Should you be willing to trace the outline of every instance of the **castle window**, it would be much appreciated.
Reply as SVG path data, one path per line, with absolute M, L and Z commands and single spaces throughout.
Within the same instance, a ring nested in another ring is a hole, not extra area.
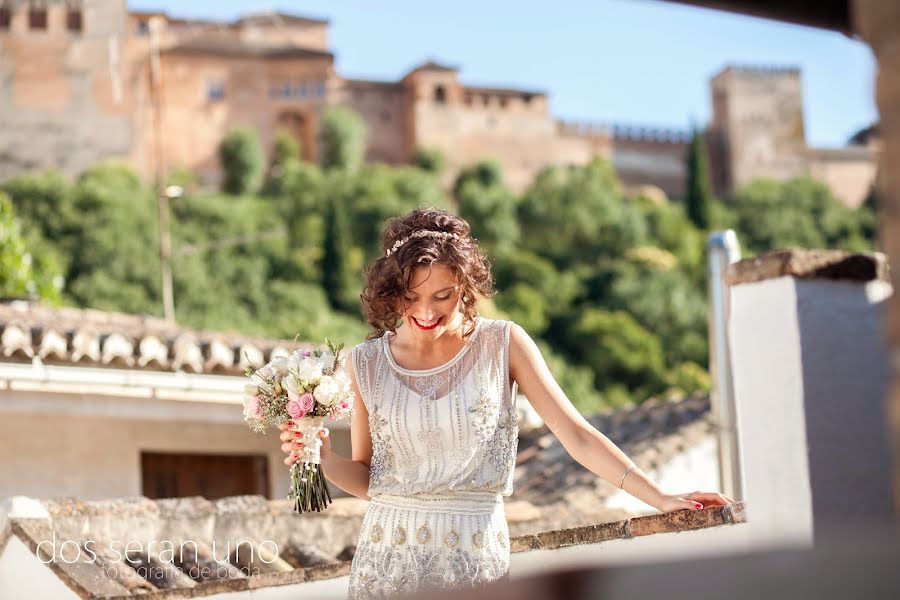
M 224 82 L 217 80 L 211 80 L 207 82 L 206 91 L 207 99 L 212 102 L 218 102 L 224 100 L 226 95 L 226 91 Z
M 309 94 L 309 88 L 306 82 L 300 84 L 298 89 L 298 93 L 297 95 L 302 98 L 306 98 Z
M 321 82 L 317 84 L 316 89 L 316 96 L 320 98 L 323 98 L 326 94 L 326 90 L 325 83 Z
M 28 16 L 29 29 L 34 30 L 47 30 L 47 10 L 45 4 L 36 2 L 29 5 Z
M 500 100 L 500 104 L 501 108 L 506 108 L 508 104 L 508 98 L 506 97 L 501 97 Z
M 11 12 L 9 8 L 5 6 L 0 6 L 0 30 L 9 30 L 11 22 Z
M 137 29 L 138 35 L 143 36 L 148 36 L 150 31 L 149 25 L 148 21 L 140 20 L 137 24 Z
M 490 102 L 490 96 L 487 94 L 483 94 L 482 97 L 482 101 L 484 106 L 488 106 Z
M 523 101 L 526 105 L 530 104 L 533 98 L 532 94 L 527 94 L 521 97 Z
M 68 32 L 81 32 L 83 27 L 82 20 L 82 14 L 80 10 L 76 9 L 69 9 L 67 12 L 66 23 Z
M 435 88 L 434 93 L 434 101 L 439 104 L 445 104 L 447 99 L 446 98 L 446 91 L 444 87 L 439 85 Z

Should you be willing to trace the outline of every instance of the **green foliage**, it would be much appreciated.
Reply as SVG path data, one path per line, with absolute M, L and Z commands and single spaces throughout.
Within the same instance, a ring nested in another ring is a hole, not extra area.
M 708 362 L 707 322 L 706 300 L 703 288 L 695 285 L 684 272 L 673 269 L 662 270 L 650 268 L 639 264 L 621 263 L 618 267 L 605 306 L 611 310 L 627 311 L 644 327 L 655 332 L 662 344 L 663 354 L 669 365 L 687 360 L 704 365 Z
M 111 161 L 96 166 L 83 173 L 67 197 L 72 217 L 70 234 L 64 247 L 71 259 L 67 275 L 67 294 L 77 305 L 135 313 L 161 314 L 161 281 L 157 200 L 151 190 L 143 185 L 135 173 L 123 164 Z
M 322 285 L 332 306 L 339 310 L 350 311 L 359 305 L 358 292 L 361 282 L 357 276 L 358 270 L 355 266 L 352 253 L 354 249 L 352 241 L 346 206 L 343 197 L 339 195 L 332 199 L 326 218 L 323 246 Z
M 256 131 L 250 128 L 236 128 L 229 132 L 220 144 L 219 151 L 219 157 L 223 172 L 222 190 L 228 194 L 237 195 L 252 193 L 258 189 L 261 182 L 264 164 L 264 155 Z
M 416 167 L 434 175 L 440 175 L 444 170 L 446 166 L 446 160 L 444 156 L 439 150 L 432 148 L 417 148 L 413 162 Z
M 832 194 L 829 188 L 824 184 L 809 178 L 798 178 L 785 182 L 763 179 L 755 181 L 738 192 L 732 202 L 737 216 L 736 229 L 743 245 L 752 253 L 792 247 L 817 248 L 835 248 L 853 250 L 871 248 L 871 241 L 866 239 L 864 228 L 867 215 L 865 211 L 855 211 L 842 205 Z
M 471 182 L 475 182 L 483 188 L 490 188 L 503 185 L 501 164 L 496 160 L 484 160 L 461 170 L 456 179 L 453 188 L 453 193 L 457 198 L 460 194 L 463 186 Z
M 503 291 L 502 295 L 497 297 L 497 304 L 510 318 L 521 326 L 533 336 L 541 336 L 549 324 L 546 302 L 541 293 L 526 283 L 517 283 Z
M 496 162 L 486 161 L 464 170 L 459 174 L 454 187 L 459 215 L 468 221 L 472 229 L 472 233 L 490 254 L 509 252 L 517 245 L 520 234 L 517 217 L 516 197 L 503 185 L 500 167 Z
M 706 146 L 703 133 L 695 130 L 690 146 L 687 161 L 687 186 L 685 200 L 688 218 L 701 230 L 709 229 L 713 221 L 712 206 L 715 202 L 710 175 Z
M 568 360 L 553 350 L 548 343 L 536 337 L 535 342 L 545 360 L 552 375 L 568 398 L 578 410 L 585 413 L 592 412 L 609 405 L 606 400 L 595 387 L 594 374 L 589 367 Z
M 568 398 L 583 412 L 640 401 L 654 395 L 679 395 L 708 389 L 706 323 L 705 228 L 734 227 L 751 253 L 792 245 L 870 249 L 874 235 L 874 198 L 855 211 L 841 206 L 824 186 L 806 178 L 784 183 L 757 181 L 738 193 L 729 204 L 711 202 L 707 225 L 696 226 L 688 216 L 689 203 L 655 203 L 645 198 L 626 199 L 610 164 L 599 159 L 581 167 L 548 167 L 522 196 L 504 187 L 498 163 L 489 160 L 462 170 L 449 197 L 439 187 L 439 154 L 422 149 L 414 166 L 360 165 L 365 145 L 352 113 L 336 110 L 328 118 L 327 170 L 299 159 L 299 147 L 285 135 L 278 136 L 264 195 L 196 195 L 193 190 L 171 203 L 176 316 L 183 325 L 283 338 L 331 339 L 351 345 L 367 334 L 358 299 L 363 264 L 383 253 L 380 240 L 385 221 L 420 206 L 444 207 L 466 218 L 492 262 L 498 296 L 481 304 L 482 314 L 511 318 L 531 333 Z M 4 242 L 3 267 L 14 274 L 32 254 L 33 283 L 67 281 L 62 299 L 75 305 L 138 313 L 161 314 L 158 211 L 155 195 L 128 169 L 117 163 L 102 163 L 71 184 L 57 172 L 17 178 L 3 184 L 23 226 L 18 230 L 3 211 Z M 54 256 L 61 258 L 57 272 L 51 267 Z
M 282 166 L 290 162 L 299 161 L 301 157 L 301 148 L 299 140 L 289 132 L 284 130 L 279 130 L 276 135 L 274 144 L 272 164 L 278 166 Z
M 359 114 L 352 110 L 344 107 L 329 107 L 324 112 L 322 126 L 323 161 L 325 169 L 340 169 L 352 172 L 356 171 L 361 167 L 365 155 L 368 133 L 367 126 Z
M 706 369 L 695 363 L 691 362 L 686 362 L 680 364 L 666 375 L 666 382 L 669 386 L 665 396 L 669 397 L 680 398 L 696 392 L 709 392 L 711 388 L 711 379 L 710 375 Z
M 623 197 L 621 186 L 608 162 L 596 159 L 584 167 L 552 168 L 544 171 L 527 191 L 519 204 L 518 212 L 522 233 L 522 245 L 527 249 L 549 259 L 559 268 L 567 268 L 579 263 L 591 263 L 601 256 L 619 256 L 631 247 L 643 243 L 647 235 L 646 221 L 638 208 Z
M 11 200 L 5 193 L 0 192 L 0 295 L 4 298 L 39 298 L 52 304 L 58 304 L 61 298 L 60 292 L 63 285 L 63 280 L 54 256 L 37 238 L 27 244 Z
M 570 330 L 571 342 L 577 356 L 581 357 L 594 371 L 595 379 L 602 389 L 608 385 L 621 384 L 641 398 L 662 390 L 665 374 L 663 353 L 660 339 L 645 328 L 627 312 L 587 308 L 580 313 Z

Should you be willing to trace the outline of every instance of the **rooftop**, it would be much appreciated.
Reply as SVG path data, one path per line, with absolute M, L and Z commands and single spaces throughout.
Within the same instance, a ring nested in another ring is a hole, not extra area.
M 5 500 L 0 517 L 0 561 L 12 539 L 19 540 L 34 558 L 38 552 L 47 569 L 81 598 L 123 599 L 150 593 L 157 599 L 189 598 L 329 579 L 347 575 L 355 546 L 349 545 L 337 553 L 333 541 L 329 549 L 310 545 L 303 541 L 322 538 L 322 530 L 343 530 L 347 539 L 355 540 L 365 502 L 355 499 L 339 499 L 323 514 L 294 515 L 288 501 L 268 501 L 258 496 L 237 496 L 211 502 L 201 498 L 150 500 L 143 496 L 82 503 L 79 499 L 41 500 L 19 497 Z M 620 539 L 625 540 L 657 534 L 689 531 L 746 522 L 743 503 L 724 507 L 711 507 L 698 511 L 682 511 L 521 536 L 511 538 L 511 552 L 556 549 Z M 263 560 L 248 560 L 246 550 L 243 555 L 232 553 L 223 561 L 215 544 L 250 542 L 259 554 L 266 548 L 265 539 L 277 544 L 277 552 Z M 97 559 L 61 557 L 58 548 L 68 539 L 84 549 L 89 544 Z M 148 546 L 115 553 L 116 541 L 121 550 L 130 541 L 140 541 Z M 168 542 L 176 549 L 169 558 L 160 550 Z M 55 535 L 57 552 L 47 552 Z
M 5 362 L 42 362 L 47 364 L 137 368 L 145 370 L 241 375 L 249 357 L 255 365 L 263 364 L 275 356 L 289 354 L 290 342 L 250 337 L 234 332 L 214 332 L 197 330 L 173 324 L 157 317 L 68 307 L 54 308 L 27 301 L 8 301 L 0 304 L 0 351 Z

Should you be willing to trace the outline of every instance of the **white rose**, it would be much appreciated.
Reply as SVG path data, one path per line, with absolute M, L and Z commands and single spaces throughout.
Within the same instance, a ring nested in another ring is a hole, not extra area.
M 288 369 L 296 371 L 300 364 L 303 358 L 302 352 L 298 350 L 293 352 L 288 359 Z
M 288 369 L 288 359 L 285 357 L 279 357 L 270 362 L 271 367 L 279 377 L 283 377 L 287 373 Z
M 338 385 L 334 378 L 326 375 L 322 377 L 318 385 L 314 390 L 313 395 L 316 401 L 325 406 L 330 406 L 337 397 L 339 390 Z
M 250 397 L 255 396 L 259 393 L 259 389 L 257 385 L 251 384 L 245 384 L 244 391 L 245 395 Z
M 311 357 L 305 357 L 298 367 L 298 375 L 301 380 L 315 384 L 318 379 L 322 376 L 322 366 L 317 360 Z
M 293 375 L 289 374 L 282 379 L 282 386 L 287 392 L 289 399 L 295 399 L 299 398 L 300 394 L 300 387 Z
M 346 370 L 342 368 L 337 372 L 336 372 L 334 376 L 341 390 L 349 391 L 351 386 L 351 380 Z

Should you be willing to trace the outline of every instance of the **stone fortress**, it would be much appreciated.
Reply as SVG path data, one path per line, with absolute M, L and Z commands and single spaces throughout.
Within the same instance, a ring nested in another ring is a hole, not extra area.
M 104 158 L 125 158 L 147 179 L 180 167 L 190 169 L 207 185 L 219 181 L 217 148 L 224 135 L 237 125 L 254 127 L 267 149 L 279 130 L 287 130 L 300 141 L 304 158 L 315 161 L 320 153 L 318 133 L 324 108 L 338 104 L 358 111 L 370 128 L 366 160 L 396 165 L 411 163 L 417 148 L 437 148 L 447 157 L 446 184 L 461 167 L 489 157 L 500 161 L 507 185 L 520 192 L 549 164 L 583 164 L 596 155 L 609 159 L 627 186 L 655 185 L 671 197 L 681 197 L 685 187 L 685 158 L 690 139 L 688 131 L 561 122 L 551 116 L 547 94 L 543 91 L 469 86 L 460 82 L 457 68 L 428 61 L 396 81 L 345 79 L 335 71 L 335 57 L 328 47 L 328 21 L 278 13 L 251 15 L 229 22 L 186 20 L 159 13 L 129 11 L 124 0 L 0 0 L 0 180 L 25 172 L 55 167 L 74 175 Z M 730 66 L 712 78 L 713 118 L 706 133 L 714 182 L 718 193 L 726 193 L 758 177 L 786 178 L 807 174 L 828 183 L 844 203 L 854 207 L 863 201 L 874 178 L 879 136 L 867 133 L 855 136 L 850 145 L 839 149 L 809 148 L 804 135 L 800 70 Z

